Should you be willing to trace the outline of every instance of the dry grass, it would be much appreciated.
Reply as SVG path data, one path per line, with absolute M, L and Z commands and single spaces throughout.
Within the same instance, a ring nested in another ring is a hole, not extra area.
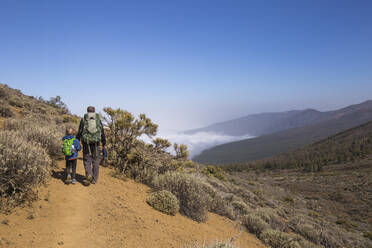
M 44 182 L 49 172 L 49 166 L 51 165 L 51 161 L 47 153 L 39 144 L 30 142 L 24 139 L 21 133 L 17 131 L 0 131 L 0 196 L 5 201 L 0 201 L 0 209 L 4 209 L 10 207 L 20 204 L 34 197 L 33 190 L 34 187 Z

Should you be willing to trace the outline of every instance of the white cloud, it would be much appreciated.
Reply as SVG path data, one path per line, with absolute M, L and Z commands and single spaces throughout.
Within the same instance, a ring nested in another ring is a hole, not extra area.
M 220 144 L 227 143 L 239 140 L 252 138 L 254 137 L 249 135 L 239 136 L 229 136 L 211 132 L 200 132 L 193 134 L 186 134 L 181 132 L 173 131 L 160 131 L 157 137 L 165 138 L 172 142 L 172 143 L 185 144 L 187 145 L 190 152 L 190 156 L 191 158 L 199 154 L 204 150 Z

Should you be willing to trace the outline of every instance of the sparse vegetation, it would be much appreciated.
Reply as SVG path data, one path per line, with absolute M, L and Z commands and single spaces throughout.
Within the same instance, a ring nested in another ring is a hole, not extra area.
M 2 128 L 0 132 L 0 194 L 1 198 L 0 203 L 0 211 L 8 210 L 17 205 L 36 199 L 35 188 L 45 182 L 53 162 L 60 154 L 60 140 L 63 135 L 64 126 L 57 122 L 60 114 L 67 114 L 68 110 L 59 97 L 54 105 L 48 102 L 37 100 L 33 97 L 23 95 L 19 90 L 10 89 L 7 85 L 0 84 L 0 94 L 2 103 L 1 116 L 6 118 L 2 123 Z
M 39 184 L 44 182 L 49 172 L 49 166 L 51 165 L 51 161 L 45 150 L 38 143 L 29 142 L 23 138 L 21 133 L 17 131 L 0 131 L 0 195 L 3 200 L 0 203 L 0 209 L 9 206 L 15 206 L 33 197 L 33 188 Z
M 200 171 L 204 174 L 210 177 L 212 176 L 217 178 L 223 181 L 226 181 L 226 177 L 225 172 L 222 167 L 212 166 L 213 165 L 210 165 L 206 166 Z
M 0 102 L 1 106 L 0 104 L 0 116 L 3 117 L 7 118 L 9 117 L 13 117 L 14 115 L 14 113 L 11 107 L 8 105 Z
M 370 183 L 371 161 L 368 155 L 371 151 L 371 123 L 345 132 L 292 153 L 283 155 L 263 161 L 232 167 L 203 166 L 188 159 L 188 151 L 185 145 L 174 145 L 175 155 L 170 154 L 167 149 L 173 146 L 167 139 L 155 138 L 158 126 L 143 114 L 136 118 L 127 111 L 106 108 L 103 119 L 107 127 L 107 147 L 109 154 L 108 163 L 115 169 L 112 174 L 118 178 L 131 178 L 145 183 L 157 191 L 149 195 L 148 203 L 155 208 L 168 214 L 179 212 L 197 221 L 206 221 L 208 210 L 241 221 L 248 231 L 254 233 L 264 242 L 271 247 L 328 247 L 371 247 L 370 222 L 370 192 L 366 191 Z M 66 106 L 57 98 L 52 101 L 39 101 L 1 84 L 0 95 L 5 103 L 12 101 L 11 109 L 19 119 L 14 119 L 4 116 L 3 127 L 0 131 L 0 209 L 21 204 L 34 198 L 34 188 L 45 182 L 52 161 L 59 152 L 60 148 L 59 140 L 62 136 L 65 123 L 77 125 L 79 118 L 68 115 Z M 234 247 L 233 244 L 218 242 L 204 247 Z M 140 139 L 146 135 L 152 142 L 147 143 Z M 332 165 L 346 161 L 350 164 Z M 336 156 L 346 151 L 345 157 Z M 49 201 L 49 191 L 44 200 Z
M 223 166 L 227 170 L 234 170 L 241 171 L 255 169 L 282 169 L 301 168 L 306 172 L 321 172 L 324 166 L 332 164 L 338 164 L 358 160 L 365 159 L 368 155 L 372 154 L 372 122 L 367 123 L 345 131 L 291 152 L 254 162 L 236 164 Z
M 265 230 L 270 228 L 270 225 L 263 220 L 258 214 L 254 213 L 244 216 L 242 221 L 243 225 L 252 233 L 259 235 Z
M 179 202 L 176 196 L 170 192 L 166 190 L 162 190 L 160 191 L 151 193 L 148 197 L 147 199 L 147 203 L 154 208 L 159 211 L 165 213 L 169 215 L 174 215 L 179 211 L 180 205 L 179 207 Z
M 185 247 L 188 248 L 238 248 L 238 246 L 236 246 L 231 242 L 227 242 L 217 241 L 217 242 L 209 244 L 196 244 L 189 246 Z
M 158 190 L 167 190 L 171 192 L 176 195 L 180 202 L 180 212 L 185 215 L 197 221 L 205 221 L 207 218 L 207 213 L 212 202 L 212 199 L 208 193 L 213 190 L 210 185 L 207 184 L 200 179 L 195 177 L 191 175 L 181 173 L 173 172 L 168 172 L 163 175 L 156 177 L 153 182 L 153 187 Z
M 9 119 L 3 122 L 3 130 L 18 130 L 23 137 L 24 137 L 26 141 L 40 144 L 47 151 L 50 156 L 56 156 L 60 154 L 60 140 L 63 135 L 63 127 L 58 126 L 46 120 L 39 117 L 31 117 L 33 118 L 15 119 Z
M 276 230 L 271 229 L 267 229 L 260 234 L 260 239 L 265 243 L 271 247 L 274 248 L 302 248 L 297 240 L 296 236 Z

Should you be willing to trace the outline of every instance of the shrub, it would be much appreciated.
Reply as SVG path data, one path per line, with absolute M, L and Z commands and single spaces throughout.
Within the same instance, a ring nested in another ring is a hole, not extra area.
M 278 229 L 282 231 L 285 231 L 287 228 L 286 224 L 277 214 L 274 209 L 266 207 L 264 208 L 259 208 L 256 210 L 256 214 L 257 214 L 266 222 L 270 225 L 272 229 Z
M 80 120 L 81 119 L 77 116 L 66 114 L 65 114 L 61 116 L 63 123 L 72 123 L 79 124 Z
M 364 237 L 370 240 L 372 240 L 372 232 L 365 232 L 363 235 Z
M 146 115 L 142 114 L 137 118 L 127 111 L 119 109 L 115 110 L 111 108 L 104 108 L 105 115 L 103 117 L 104 123 L 108 126 L 109 130 L 106 134 L 107 138 L 109 157 L 110 163 L 124 173 L 125 173 L 128 166 L 140 151 L 135 150 L 141 143 L 138 138 L 146 135 L 149 139 L 156 135 L 157 129 L 157 125 L 152 122 Z
M 183 168 L 194 166 L 192 162 L 187 160 L 188 153 L 186 145 L 179 145 L 175 144 L 174 148 L 177 156 L 173 156 L 166 150 L 172 145 L 168 140 L 160 138 L 152 139 L 156 135 L 158 126 L 154 123 L 144 114 L 140 114 L 138 118 L 134 117 L 130 112 L 119 109 L 104 108 L 103 122 L 107 128 L 106 136 L 107 140 L 108 159 L 108 163 L 117 169 L 122 173 L 129 177 L 150 185 L 154 178 L 169 171 L 183 170 Z M 152 143 L 146 143 L 141 138 L 146 138 L 150 139 Z
M 319 226 L 315 226 L 309 223 L 307 223 L 305 219 L 295 218 L 290 221 L 290 228 L 295 232 L 299 234 L 316 244 L 321 245 L 324 247 L 328 248 L 335 247 L 342 247 L 342 244 L 335 237 L 335 235 L 333 235 Z
M 209 245 L 205 244 L 199 245 L 201 244 L 196 244 L 192 246 L 188 246 L 188 248 L 239 248 L 236 246 L 232 244 L 234 243 L 228 242 L 223 242 L 217 241 L 216 243 L 208 244 Z
M 315 228 L 313 225 L 309 224 L 302 223 L 298 223 L 294 225 L 292 225 L 292 229 L 297 233 L 301 235 L 307 239 L 317 244 L 320 244 L 320 235 L 319 228 Z
M 242 215 L 247 215 L 249 212 L 249 208 L 244 202 L 237 200 L 236 200 L 232 202 L 232 205 L 234 209 L 238 214 L 244 216 Z
M 0 116 L 3 117 L 7 118 L 9 117 L 13 117 L 14 115 L 14 113 L 10 106 L 9 106 L 6 104 L 0 103 L 1 104 L 0 109 Z
M 8 95 L 9 94 L 7 90 L 5 89 L 8 87 L 2 84 L 0 84 L 0 98 L 6 98 Z
M 270 228 L 270 225 L 263 220 L 262 219 L 259 215 L 253 213 L 244 216 L 242 222 L 244 226 L 248 229 L 248 231 L 257 235 L 259 235 L 265 230 Z
M 271 229 L 267 229 L 260 234 L 260 238 L 265 244 L 269 245 L 273 248 L 301 248 L 296 236 L 292 235 L 276 230 Z
M 53 125 L 46 121 L 35 118 L 28 118 L 24 119 L 12 119 L 4 121 L 4 130 L 18 130 L 20 135 L 28 141 L 37 143 L 47 150 L 48 154 L 52 156 L 58 156 L 61 152 L 61 143 L 60 141 L 63 135 L 63 128 Z
M 44 182 L 49 170 L 49 166 L 51 162 L 45 150 L 39 145 L 35 143 L 30 143 L 25 140 L 19 132 L 15 131 L 0 131 L 0 197 L 7 200 L 1 203 L 0 208 L 4 208 L 7 205 L 15 206 L 25 201 L 33 193 L 32 188 Z
M 319 233 L 320 239 L 320 245 L 321 245 L 326 248 L 339 248 L 344 247 L 340 240 L 337 239 L 334 234 L 333 234 L 326 230 L 322 229 L 321 229 Z
M 8 101 L 10 105 L 15 107 L 22 108 L 24 107 L 24 103 L 22 99 L 16 96 L 12 96 Z
M 147 199 L 147 203 L 154 208 L 159 211 L 165 213 L 169 215 L 174 215 L 179 211 L 180 205 L 179 207 L 179 202 L 176 196 L 170 192 L 166 190 L 162 190 L 162 191 L 155 192 L 150 194 Z
M 219 191 L 216 190 L 211 187 L 214 190 L 210 191 L 209 192 L 209 196 L 211 197 L 212 201 L 212 203 L 209 210 L 219 215 L 227 217 L 230 219 L 234 220 L 236 219 L 236 215 L 233 208 L 224 198 Z
M 184 174 L 175 172 L 168 172 L 163 175 L 161 175 L 155 178 L 152 183 L 154 188 L 158 190 L 167 190 L 173 193 L 178 199 L 180 203 L 180 212 L 186 216 L 190 217 L 190 218 L 199 222 L 207 221 L 207 213 L 213 201 L 212 197 L 207 193 L 213 190 L 211 186 L 202 181 L 201 179 L 188 174 Z
M 220 167 L 209 165 L 205 167 L 200 171 L 204 174 L 210 177 L 212 176 L 217 178 L 223 181 L 224 181 L 228 180 L 226 178 L 225 171 Z

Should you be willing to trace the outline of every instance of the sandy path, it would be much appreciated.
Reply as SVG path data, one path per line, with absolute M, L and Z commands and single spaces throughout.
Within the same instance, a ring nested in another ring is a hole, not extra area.
M 33 204 L 32 208 L 17 209 L 10 215 L 0 215 L 0 221 L 9 220 L 8 224 L 0 224 L 0 247 L 77 247 L 81 248 L 88 247 L 92 248 L 113 247 L 139 247 L 143 248 L 172 247 L 181 248 L 196 241 L 209 243 L 218 240 L 229 240 L 239 233 L 239 227 L 233 222 L 223 217 L 210 213 L 208 223 L 198 223 L 180 215 L 169 216 L 156 211 L 146 204 L 146 197 L 150 190 L 147 186 L 129 180 L 125 182 L 110 176 L 111 169 L 101 167 L 99 183 L 85 188 L 80 182 L 75 185 L 66 185 L 62 183 L 64 161 L 61 161 L 49 183 L 48 187 L 40 190 L 40 200 Z M 236 246 L 249 248 L 264 247 L 256 237 L 243 231 L 235 241 Z M 83 166 L 82 161 L 78 159 L 78 174 L 83 175 Z M 82 175 L 77 180 L 82 181 Z

